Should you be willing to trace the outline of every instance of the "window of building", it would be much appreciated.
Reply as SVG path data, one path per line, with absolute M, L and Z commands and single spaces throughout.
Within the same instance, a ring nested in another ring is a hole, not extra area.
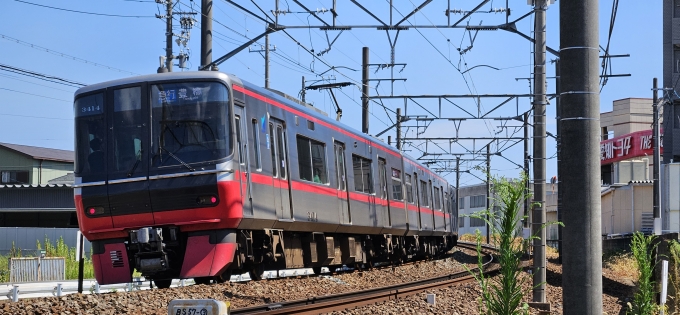
M 407 201 L 410 203 L 414 203 L 413 192 L 411 177 L 411 175 L 407 174 L 405 174 L 405 181 L 406 189 Z
M 462 198 L 458 198 L 458 204 L 459 204 L 458 208 L 460 209 L 464 209 L 465 207 L 465 197 L 460 197 Z
M 421 180 L 420 182 L 421 186 L 420 185 L 421 195 L 421 201 L 420 199 L 421 204 L 420 205 L 424 207 L 429 207 L 428 198 L 428 187 L 426 182 Z
M 355 191 L 360 192 L 371 194 L 373 193 L 372 172 L 372 161 L 368 159 L 356 155 L 352 155 L 353 169 L 354 179 Z
M 485 222 L 483 219 L 479 218 L 470 217 L 470 227 L 481 227 L 485 226 Z
M 486 207 L 486 196 L 484 195 L 479 195 L 475 196 L 471 196 L 470 199 L 470 208 L 475 208 Z
M 1 179 L 1 183 L 4 184 L 30 184 L 29 179 L 29 172 L 27 171 L 2 171 L 1 173 L 0 171 Z
M 299 136 L 297 136 L 298 158 L 300 179 L 324 184 L 328 183 L 328 178 L 326 170 L 325 143 L 320 142 Z
M 458 227 L 461 228 L 465 227 L 465 217 L 461 216 L 459 216 L 458 219 Z
M 438 187 L 434 187 L 434 208 L 437 209 L 441 209 L 441 205 L 440 190 Z
M 401 175 L 401 171 L 397 169 L 393 168 L 392 169 L 392 190 L 393 200 L 403 200 L 402 190 Z

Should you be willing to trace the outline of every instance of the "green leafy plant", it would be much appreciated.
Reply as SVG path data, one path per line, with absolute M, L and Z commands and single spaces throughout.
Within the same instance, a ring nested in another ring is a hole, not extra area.
M 482 294 L 479 301 L 479 314 L 513 315 L 520 314 L 528 314 L 528 305 L 522 302 L 523 296 L 528 293 L 531 289 L 523 289 L 523 284 L 528 281 L 526 277 L 522 277 L 521 265 L 523 253 L 523 239 L 521 234 L 522 210 L 523 203 L 531 198 L 531 193 L 526 189 L 527 177 L 523 172 L 518 180 L 509 180 L 503 177 L 492 177 L 492 182 L 496 195 L 489 209 L 474 213 L 470 217 L 482 219 L 486 222 L 494 236 L 491 241 L 498 249 L 497 261 L 500 266 L 500 273 L 496 282 L 482 274 L 473 273 L 482 290 Z M 478 229 L 476 236 L 478 258 L 478 268 L 482 271 L 483 265 L 481 249 L 482 236 Z M 493 211 L 495 204 L 500 211 Z M 537 238 L 533 235 L 529 240 Z
M 670 254 L 669 273 L 669 282 L 673 289 L 674 295 L 669 297 L 669 303 L 673 304 L 676 311 L 674 314 L 678 314 L 680 309 L 680 244 L 675 240 L 671 240 L 668 244 Z
M 654 267 L 656 263 L 653 259 L 653 253 L 658 245 L 655 241 L 655 235 L 645 236 L 641 232 L 636 232 L 633 236 L 631 245 L 631 249 L 637 265 L 638 271 L 638 287 L 633 299 L 633 303 L 628 303 L 629 308 L 626 314 L 647 315 L 657 314 L 659 311 L 659 306 L 655 300 L 656 293 L 655 290 L 655 282 L 652 280 Z

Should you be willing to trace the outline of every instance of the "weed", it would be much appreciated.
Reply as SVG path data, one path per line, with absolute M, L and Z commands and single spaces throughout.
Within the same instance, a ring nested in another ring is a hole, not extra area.
M 659 306 L 655 301 L 655 283 L 652 279 L 655 262 L 653 260 L 653 253 L 659 243 L 654 242 L 656 237 L 652 235 L 646 236 L 637 231 L 633 236 L 631 247 L 632 253 L 638 268 L 638 289 L 633 298 L 633 303 L 628 303 L 629 308 L 627 314 L 646 315 L 658 314 L 659 310 Z

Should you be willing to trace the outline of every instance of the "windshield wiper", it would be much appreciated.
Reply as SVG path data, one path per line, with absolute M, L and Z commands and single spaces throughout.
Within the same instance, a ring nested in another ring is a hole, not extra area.
M 141 160 L 140 159 L 136 159 L 136 161 L 133 166 L 127 174 L 127 177 L 130 178 L 138 166 Z
M 192 172 L 196 170 L 189 165 L 176 156 L 171 152 L 169 150 L 162 146 L 159 146 L 160 151 L 161 150 L 165 150 L 168 154 L 169 156 L 173 158 L 184 166 L 189 170 Z M 161 153 L 161 157 L 162 159 L 162 155 Z

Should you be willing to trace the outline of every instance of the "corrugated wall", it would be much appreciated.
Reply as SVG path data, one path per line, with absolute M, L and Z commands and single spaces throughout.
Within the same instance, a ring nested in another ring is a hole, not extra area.
M 11 187 L 2 187 L 0 190 L 0 210 L 7 209 L 58 209 L 71 210 L 75 211 L 75 205 L 73 197 L 73 188 L 69 187 L 23 187 L 19 188 Z

